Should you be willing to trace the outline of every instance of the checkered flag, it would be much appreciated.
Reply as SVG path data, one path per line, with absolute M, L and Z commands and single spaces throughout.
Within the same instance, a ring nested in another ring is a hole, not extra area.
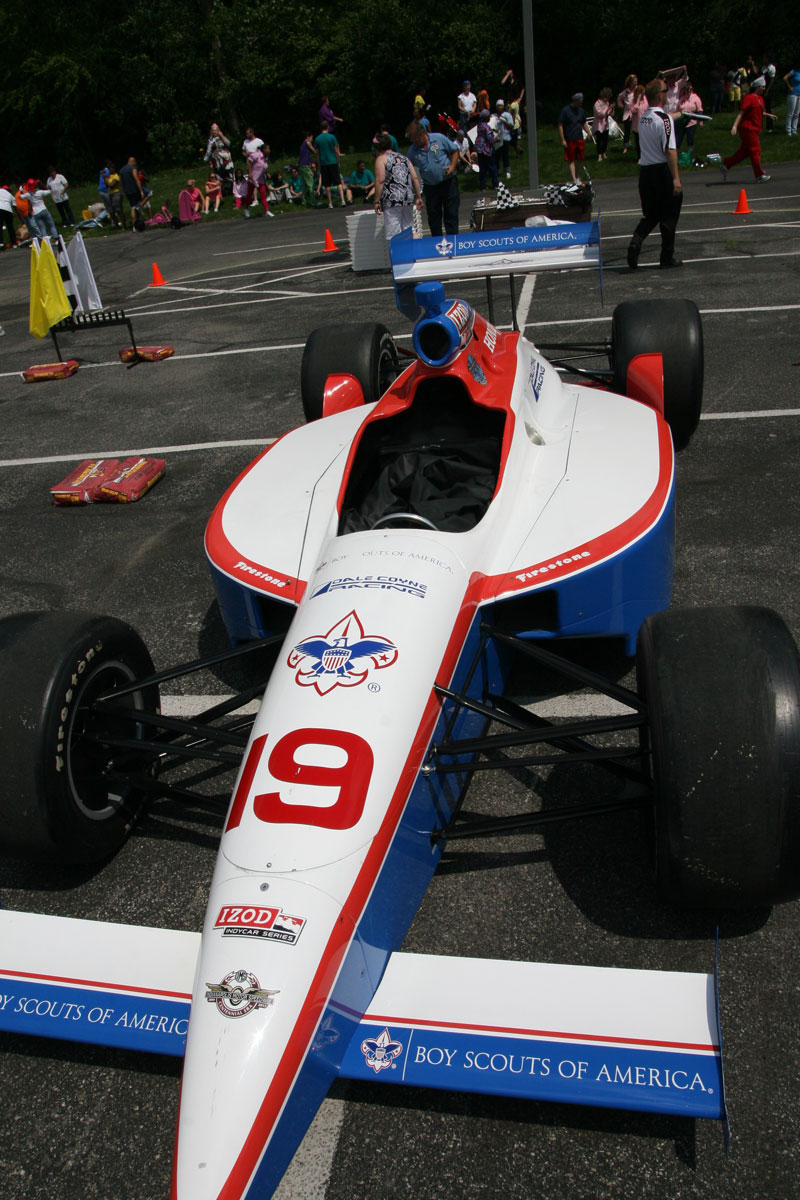
M 496 205 L 497 211 L 502 211 L 512 209 L 519 207 L 519 200 L 514 198 L 505 184 L 500 180 L 497 187 L 497 200 Z

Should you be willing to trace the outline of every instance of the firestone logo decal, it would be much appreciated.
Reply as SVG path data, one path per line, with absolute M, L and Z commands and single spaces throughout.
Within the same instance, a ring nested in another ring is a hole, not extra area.
M 302 686 L 313 686 L 322 696 L 338 686 L 356 686 L 364 682 L 372 671 L 389 667 L 397 660 L 398 650 L 389 639 L 378 635 L 365 636 L 364 629 L 356 613 L 352 611 L 324 635 L 316 635 L 304 639 L 293 648 L 287 659 L 290 668 L 296 668 L 295 681 Z
M 366 1064 L 378 1075 L 381 1071 L 389 1068 L 393 1065 L 394 1061 L 402 1052 L 404 1047 L 402 1043 L 392 1038 L 386 1027 L 378 1037 L 365 1039 L 361 1044 L 361 1051 L 364 1056 Z
M 293 945 L 297 942 L 306 922 L 305 918 L 284 913 L 280 908 L 261 906 L 244 906 L 226 905 L 221 908 L 216 919 L 214 929 L 222 929 L 222 936 L 240 936 L 261 938 Z
M 517 574 L 516 577 L 519 581 L 524 582 L 533 579 L 567 565 L 578 562 L 591 556 L 590 551 L 580 551 L 570 555 L 565 555 L 557 559 L 553 562 L 541 565 L 537 568 L 533 569 Z
M 210 1003 L 214 1003 L 222 1015 L 229 1018 L 236 1018 L 245 1016 L 255 1009 L 268 1007 L 273 1003 L 272 997 L 278 994 L 278 990 L 262 989 L 257 978 L 252 973 L 241 969 L 230 973 L 218 984 L 205 983 L 208 990 L 205 998 Z

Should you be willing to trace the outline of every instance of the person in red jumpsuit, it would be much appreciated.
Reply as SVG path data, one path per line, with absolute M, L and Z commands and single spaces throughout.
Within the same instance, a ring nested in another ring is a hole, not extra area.
M 737 153 L 725 158 L 719 163 L 723 178 L 727 178 L 728 170 L 746 158 L 751 160 L 756 183 L 762 183 L 769 180 L 770 176 L 764 172 L 761 163 L 761 149 L 759 136 L 764 115 L 773 119 L 773 114 L 765 112 L 763 96 L 766 86 L 765 76 L 761 75 L 756 78 L 751 85 L 749 93 L 745 96 L 731 129 L 732 134 L 738 133 L 741 143 Z

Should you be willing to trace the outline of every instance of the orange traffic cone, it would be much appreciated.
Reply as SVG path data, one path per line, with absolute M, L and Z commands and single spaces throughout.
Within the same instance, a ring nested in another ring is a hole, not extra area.
M 746 214 L 753 212 L 749 206 L 745 190 L 743 187 L 740 191 L 737 206 L 733 211 L 733 215 Z
M 153 278 L 151 287 L 157 287 L 167 285 L 156 263 L 154 261 L 153 266 Z
M 329 229 L 325 229 L 325 240 L 324 251 L 327 252 L 338 251 L 338 247 L 335 243 Z

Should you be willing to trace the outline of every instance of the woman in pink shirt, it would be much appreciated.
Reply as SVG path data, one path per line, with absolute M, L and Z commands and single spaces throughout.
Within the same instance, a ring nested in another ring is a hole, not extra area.
M 680 97 L 679 108 L 680 113 L 689 115 L 694 112 L 703 112 L 702 100 L 694 90 L 691 81 L 687 80 L 682 85 Z M 693 155 L 695 134 L 698 122 L 693 119 L 681 123 L 677 130 L 677 147 L 679 150 L 685 135 L 689 152 Z
M 613 115 L 614 107 L 611 88 L 606 87 L 601 90 L 598 98 L 595 102 L 593 108 L 594 115 L 592 125 L 592 132 L 597 151 L 599 162 L 607 157 L 607 149 L 609 136 L 608 123 L 609 117 Z
M 644 112 L 650 107 L 645 92 L 645 87 L 642 85 L 637 85 L 634 90 L 634 96 L 631 105 L 631 114 L 632 128 L 634 135 L 637 160 L 640 158 L 639 125 L 640 119 Z
M 624 87 L 617 97 L 617 107 L 622 108 L 623 148 L 623 153 L 627 153 L 630 144 L 631 124 L 632 120 L 631 109 L 634 93 L 638 80 L 636 74 L 631 74 L 626 78 Z

